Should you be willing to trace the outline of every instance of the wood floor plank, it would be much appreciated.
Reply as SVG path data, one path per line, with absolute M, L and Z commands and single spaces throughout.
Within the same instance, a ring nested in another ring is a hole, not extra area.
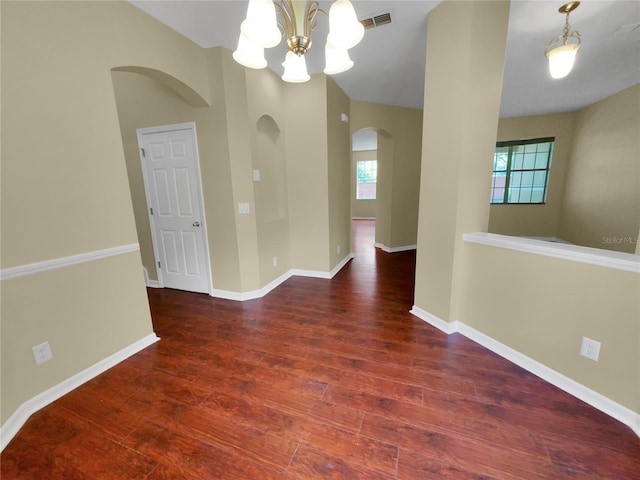
M 257 480 L 364 479 L 527 480 L 546 479 L 640 480 L 640 439 L 627 427 L 461 335 L 446 335 L 412 315 L 415 252 L 386 253 L 373 247 L 374 221 L 354 221 L 354 258 L 331 280 L 294 276 L 261 299 L 239 302 L 167 289 L 148 289 L 154 330 L 162 339 L 33 415 L 0 455 L 1 479 L 174 479 Z

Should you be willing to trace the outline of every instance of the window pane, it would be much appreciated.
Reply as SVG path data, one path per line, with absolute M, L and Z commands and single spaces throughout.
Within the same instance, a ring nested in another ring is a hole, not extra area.
M 534 187 L 531 197 L 531 203 L 543 203 L 545 199 L 544 198 L 544 191 L 543 189 L 539 189 Z
M 522 153 L 514 153 L 511 168 L 514 170 L 520 170 L 523 168 L 523 164 L 524 154 Z
M 551 148 L 552 142 L 546 142 L 542 143 L 538 143 L 537 146 L 537 152 L 550 152 L 551 150 Z
M 532 184 L 537 187 L 543 187 L 543 189 L 546 185 L 546 180 L 547 174 L 546 170 L 542 170 L 544 171 L 536 171 L 534 174 L 533 182 Z
M 358 161 L 356 164 L 356 198 L 360 200 L 372 199 L 376 199 L 377 171 L 377 160 L 367 160 L 365 161 Z
M 548 160 L 549 156 L 549 152 L 538 152 L 536 155 L 535 160 L 535 164 L 534 168 L 537 169 L 546 169 L 547 167 Z
M 504 203 L 504 196 L 506 180 L 506 172 L 494 172 L 493 176 L 491 198 L 491 203 Z
M 522 180 L 522 172 L 512 172 L 510 178 L 510 188 L 519 188 L 521 184 Z
M 522 171 L 521 184 L 523 186 L 530 186 L 533 184 L 534 172 L 532 171 L 524 171 L 523 173 Z
M 508 155 L 509 147 L 497 147 L 494 157 L 494 162 L 493 171 L 507 171 Z
M 522 168 L 526 170 L 527 169 L 533 169 L 535 165 L 536 155 L 535 153 L 526 153 L 524 156 L 523 166 Z

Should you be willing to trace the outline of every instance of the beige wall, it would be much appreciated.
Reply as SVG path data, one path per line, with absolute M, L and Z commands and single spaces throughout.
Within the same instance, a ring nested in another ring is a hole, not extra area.
M 464 300 L 458 319 L 470 326 L 556 371 L 635 411 L 640 408 L 640 303 L 637 296 L 640 291 L 640 275 L 634 273 L 521 252 L 468 243 L 464 249 L 465 275 L 461 289 Z M 598 363 L 578 355 L 583 335 L 602 343 Z
M 574 130 L 573 145 L 558 235 L 575 244 L 632 253 L 636 250 L 640 224 L 640 100 L 640 83 L 577 112 Z
M 377 199 L 363 200 L 358 200 L 356 197 L 356 164 L 358 161 L 377 160 L 377 150 L 370 150 L 368 151 L 354 151 L 352 152 L 351 185 L 351 205 L 352 217 L 357 218 L 376 218 Z
M 447 322 L 455 320 L 460 301 L 458 284 L 464 273 L 462 262 L 462 235 L 467 232 L 486 231 L 489 217 L 489 194 L 493 154 L 495 149 L 509 9 L 509 2 L 466 2 L 445 0 L 429 13 L 428 20 L 425 91 L 420 192 L 420 202 L 414 302 L 416 306 Z
M 287 160 L 287 179 L 291 226 L 291 261 L 294 268 L 306 270 L 328 272 L 330 268 L 329 227 L 329 208 L 327 200 L 329 185 L 327 130 L 327 89 L 326 80 L 323 75 L 314 75 L 309 82 L 301 84 L 284 84 L 287 137 L 285 141 Z
M 391 106 L 351 100 L 351 134 L 363 128 L 376 130 L 378 134 L 378 178 L 376 208 L 376 243 L 391 248 L 411 246 L 416 244 L 417 234 L 422 125 L 422 110 Z
M 565 182 L 571 153 L 573 129 L 575 113 L 557 114 L 503 119 L 499 120 L 497 141 L 519 140 L 548 137 L 554 137 L 555 141 L 548 187 L 546 203 L 538 205 L 525 205 L 491 204 L 488 232 L 515 236 L 558 237 L 558 225 L 562 205 Z
M 336 267 L 351 251 L 351 209 L 350 205 L 351 181 L 351 168 L 350 164 L 351 152 L 351 138 L 349 124 L 341 121 L 342 114 L 350 115 L 350 100 L 331 77 L 326 77 L 327 99 L 327 119 L 328 171 L 328 191 L 329 225 L 330 233 L 328 246 L 330 254 L 330 269 Z
M 2 269 L 136 243 L 137 239 L 110 70 L 117 67 L 139 65 L 162 71 L 192 87 L 195 97 L 209 98 L 203 50 L 125 2 L 2 2 L 2 178 Z M 140 254 L 131 253 L 2 282 L 2 423 L 6 422 L 18 406 L 36 394 L 153 333 L 143 281 Z M 54 359 L 36 368 L 30 347 L 49 340 Z

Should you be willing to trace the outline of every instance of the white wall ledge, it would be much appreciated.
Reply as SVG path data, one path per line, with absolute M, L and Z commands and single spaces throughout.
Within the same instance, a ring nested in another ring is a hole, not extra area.
M 640 273 L 640 256 L 633 254 L 552 242 L 528 238 L 508 236 L 483 232 L 465 233 L 462 239 L 466 242 L 519 251 L 539 255 L 557 258 L 631 272 Z

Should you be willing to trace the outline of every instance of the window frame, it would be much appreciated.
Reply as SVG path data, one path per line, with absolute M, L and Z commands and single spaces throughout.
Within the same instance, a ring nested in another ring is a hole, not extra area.
M 490 205 L 546 205 L 550 173 L 555 145 L 555 137 L 544 137 L 533 139 L 500 141 L 496 142 L 494 154 L 494 165 L 492 171 L 492 183 L 490 201 Z M 545 178 L 542 197 L 542 200 L 538 202 L 526 201 L 520 201 L 520 195 L 518 195 L 518 201 L 509 201 L 512 173 L 535 172 L 545 172 Z M 548 154 L 545 168 L 535 168 L 535 163 L 533 168 L 513 168 L 514 147 L 523 147 L 534 144 L 542 144 L 545 143 L 551 143 Z M 495 170 L 495 156 L 499 148 L 504 148 L 509 147 L 506 170 Z M 505 178 L 504 192 L 502 197 L 502 201 L 494 201 L 495 181 L 497 172 L 504 172 Z

